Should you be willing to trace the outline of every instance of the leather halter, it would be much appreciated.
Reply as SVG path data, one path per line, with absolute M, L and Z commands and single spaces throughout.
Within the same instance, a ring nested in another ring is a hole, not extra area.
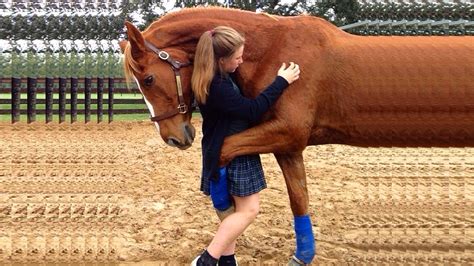
M 169 63 L 174 72 L 175 76 L 177 89 L 178 99 L 178 105 L 176 109 L 169 111 L 157 116 L 151 117 L 151 121 L 156 122 L 172 117 L 178 114 L 186 114 L 189 109 L 185 102 L 183 94 L 181 79 L 180 68 L 191 65 L 191 62 L 182 63 L 174 59 L 165 51 L 159 49 L 149 42 L 145 40 L 145 46 L 151 50 L 156 54 L 157 54 L 160 59 Z

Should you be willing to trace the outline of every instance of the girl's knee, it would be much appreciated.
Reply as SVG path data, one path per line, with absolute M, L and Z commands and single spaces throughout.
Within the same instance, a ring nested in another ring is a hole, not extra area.
M 237 212 L 240 212 L 245 215 L 246 218 L 250 221 L 256 220 L 255 219 L 259 213 L 260 208 L 259 205 L 259 198 L 258 194 L 254 194 L 247 197 L 243 197 L 241 198 L 235 197 L 236 209 Z
M 246 205 L 245 207 L 240 210 L 250 222 L 251 222 L 256 219 L 257 215 L 258 217 L 259 211 L 260 211 L 258 202 L 257 202 L 254 204 Z
M 246 210 L 246 214 L 249 219 L 253 221 L 254 220 L 255 220 L 259 213 L 259 206 L 254 206 Z

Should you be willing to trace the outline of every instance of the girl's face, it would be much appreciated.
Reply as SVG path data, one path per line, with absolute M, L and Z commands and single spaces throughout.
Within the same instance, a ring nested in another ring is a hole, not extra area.
M 228 73 L 232 73 L 236 70 L 239 65 L 243 63 L 243 53 L 244 47 L 243 45 L 237 49 L 230 57 L 222 58 L 218 59 L 222 70 Z

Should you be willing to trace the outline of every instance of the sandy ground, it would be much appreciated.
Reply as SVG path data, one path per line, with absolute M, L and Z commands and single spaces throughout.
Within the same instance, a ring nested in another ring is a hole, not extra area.
M 192 149 L 182 151 L 166 146 L 150 122 L 115 122 L 110 125 L 56 124 L 0 124 L 0 264 L 6 265 L 21 262 L 31 263 L 74 262 L 133 265 L 186 265 L 211 241 L 218 220 L 208 199 L 199 190 L 200 154 L 200 131 Z M 306 168 L 310 194 L 310 207 L 317 244 L 317 256 L 313 264 L 377 263 L 473 263 L 474 239 L 474 149 L 441 149 L 359 148 L 337 145 L 327 145 L 318 147 L 308 147 L 305 153 Z M 290 208 L 283 177 L 273 155 L 261 155 L 269 187 L 261 193 L 261 214 L 239 240 L 237 254 L 241 265 L 283 265 L 294 252 L 295 245 Z M 198 119 L 192 123 L 200 130 L 200 123 Z

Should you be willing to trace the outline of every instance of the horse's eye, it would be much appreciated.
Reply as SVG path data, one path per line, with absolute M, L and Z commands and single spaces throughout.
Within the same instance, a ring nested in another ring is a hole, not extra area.
M 147 76 L 144 80 L 144 82 L 145 86 L 151 86 L 153 82 L 153 76 Z

